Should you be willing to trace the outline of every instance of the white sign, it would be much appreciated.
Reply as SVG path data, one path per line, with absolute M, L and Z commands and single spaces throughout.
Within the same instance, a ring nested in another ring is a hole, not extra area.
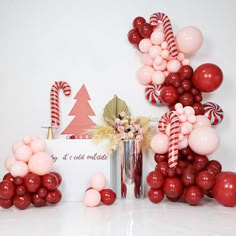
M 83 201 L 84 193 L 89 186 L 89 180 L 92 175 L 98 172 L 102 172 L 106 177 L 108 182 L 106 187 L 111 188 L 115 191 L 114 186 L 116 173 L 113 173 L 113 169 L 115 170 L 113 158 L 107 155 L 102 147 L 94 144 L 91 140 L 83 140 L 79 139 L 73 140 L 55 139 L 50 140 L 46 140 L 47 144 L 47 151 L 52 157 L 54 164 L 53 171 L 57 171 L 62 177 L 62 183 L 59 188 L 62 193 L 62 201 Z

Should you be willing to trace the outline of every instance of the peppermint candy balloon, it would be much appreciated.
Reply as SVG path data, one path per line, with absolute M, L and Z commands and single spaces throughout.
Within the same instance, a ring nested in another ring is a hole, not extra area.
M 207 102 L 203 104 L 204 115 L 210 120 L 212 125 L 217 125 L 221 123 L 224 117 L 224 113 L 222 109 L 218 104 L 211 102 Z

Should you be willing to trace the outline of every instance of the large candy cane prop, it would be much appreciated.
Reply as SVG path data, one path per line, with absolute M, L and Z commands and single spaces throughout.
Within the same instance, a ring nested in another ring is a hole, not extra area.
M 180 127 L 179 122 L 179 118 L 176 112 L 172 111 L 164 114 L 159 121 L 158 126 L 158 128 L 160 132 L 165 132 L 167 128 L 168 125 L 170 125 L 169 147 L 168 154 L 168 164 L 170 168 L 171 168 L 175 167 L 178 163 L 178 147 L 179 133 Z
M 163 13 L 157 12 L 159 13 L 154 13 L 150 18 L 150 24 L 153 26 L 157 26 L 159 21 L 161 21 L 163 24 L 163 28 L 165 36 L 165 40 L 166 40 L 168 45 L 168 49 L 170 53 L 170 55 L 174 58 L 176 58 L 178 56 L 178 52 L 176 44 L 174 35 L 172 29 L 171 23 L 168 17 L 168 16 Z
M 66 82 L 62 81 L 56 81 L 54 85 L 52 86 L 50 95 L 51 109 L 51 126 L 60 126 L 60 120 L 59 103 L 59 95 L 58 91 L 61 89 L 62 89 L 65 95 L 65 96 L 69 96 L 71 93 L 71 89 L 70 85 Z

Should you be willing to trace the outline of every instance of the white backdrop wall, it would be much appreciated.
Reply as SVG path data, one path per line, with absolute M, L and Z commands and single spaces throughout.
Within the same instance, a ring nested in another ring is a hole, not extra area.
M 235 140 L 236 127 L 235 120 L 235 107 L 234 102 L 236 98 L 235 62 L 236 48 L 236 17 L 235 13 L 236 1 L 232 0 L 191 0 L 166 1 L 156 0 L 151 1 L 143 0 L 122 0 L 116 1 L 102 0 L 98 1 L 66 0 L 0 0 L 0 103 L 1 107 L 0 132 L 0 176 L 5 173 L 4 161 L 11 153 L 12 144 L 27 135 L 38 135 L 45 138 L 46 132 L 41 126 L 50 124 L 50 90 L 54 81 L 66 81 L 72 86 L 72 94 L 70 98 L 60 95 L 61 113 L 61 127 L 65 127 L 73 117 L 67 116 L 75 102 L 73 97 L 84 83 L 91 98 L 90 104 L 97 116 L 91 118 L 97 123 L 102 122 L 102 114 L 104 106 L 115 94 L 125 100 L 134 116 L 143 115 L 153 117 L 159 117 L 168 109 L 164 107 L 159 108 L 151 105 L 144 98 L 144 87 L 138 83 L 135 77 L 136 72 L 140 65 L 138 53 L 127 40 L 127 33 L 131 28 L 133 19 L 138 16 L 143 16 L 148 20 L 151 14 L 155 12 L 164 12 L 170 17 L 174 32 L 176 32 L 185 26 L 192 25 L 200 29 L 204 37 L 203 47 L 191 58 L 191 65 L 195 68 L 200 64 L 208 62 L 217 64 L 222 70 L 224 74 L 224 80 L 222 85 L 219 89 L 204 97 L 204 101 L 212 101 L 218 103 L 223 109 L 225 113 L 224 121 L 216 128 L 221 140 L 220 147 L 210 158 L 220 160 L 224 170 L 236 171 Z M 146 157 L 147 171 L 154 168 L 153 157 Z

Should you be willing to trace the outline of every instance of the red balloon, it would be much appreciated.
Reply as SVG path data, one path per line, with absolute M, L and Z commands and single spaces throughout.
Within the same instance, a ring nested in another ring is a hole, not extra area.
M 163 186 L 163 190 L 167 197 L 171 198 L 175 198 L 180 197 L 183 191 L 183 185 L 180 179 L 176 177 L 170 177 L 166 178 Z
M 165 176 L 169 175 L 167 174 L 168 170 L 169 167 L 167 162 L 161 162 L 157 164 L 155 168 L 156 171 L 159 171 Z
M 156 171 L 152 171 L 147 175 L 146 179 L 147 183 L 150 187 L 154 189 L 158 189 L 162 187 L 164 183 L 164 176 L 161 171 L 158 171 L 154 170 Z
M 183 65 L 178 72 L 179 72 L 180 78 L 180 80 L 187 80 L 185 79 L 190 80 L 192 78 L 193 72 L 193 68 L 189 65 Z
M 16 190 L 16 194 L 19 196 L 21 196 L 25 195 L 27 191 L 26 192 L 26 187 L 24 185 L 20 185 L 18 186 L 17 186 Z
M 191 205 L 198 205 L 203 197 L 204 196 L 203 191 L 197 186 L 193 185 L 189 187 L 188 187 L 185 192 L 185 198 L 186 202 L 190 204 Z
M 142 39 L 141 35 L 140 34 L 137 30 L 133 29 L 129 31 L 128 35 L 128 39 L 131 44 L 133 44 L 138 45 L 139 43 Z
M 212 192 L 215 199 L 221 204 L 228 207 L 232 207 L 236 206 L 236 173 L 234 172 L 225 172 L 227 171 L 219 173 L 216 177 L 216 181 L 215 184 L 212 189 Z
M 196 171 L 200 171 L 205 169 L 209 162 L 209 160 L 207 156 L 205 156 L 196 154 L 194 155 L 194 159 L 193 166 L 195 167 Z
M 50 172 L 50 174 L 54 174 L 57 178 L 58 182 L 58 186 L 61 184 L 62 180 L 62 179 L 61 175 L 57 172 Z
M 57 188 L 58 186 L 58 181 L 57 177 L 53 174 L 45 174 L 44 176 L 43 174 L 41 181 L 42 179 L 42 187 L 46 188 L 47 190 L 51 191 Z
M 154 158 L 155 162 L 157 163 L 165 161 L 169 160 L 168 159 L 168 158 L 166 154 L 161 154 L 155 153 Z
M 21 210 L 23 210 L 29 207 L 31 203 L 31 195 L 28 193 L 24 194 L 26 195 L 20 196 L 16 195 L 13 199 L 13 203 L 15 206 L 17 208 Z
M 164 193 L 162 189 L 154 189 L 150 188 L 148 192 L 148 197 L 150 201 L 154 203 L 158 203 L 162 201 L 164 198 Z
M 139 30 L 140 35 L 144 38 L 150 38 L 151 34 L 152 34 L 153 30 L 152 26 L 148 23 L 143 23 L 145 24 L 140 25 Z
M 37 191 L 37 190 L 41 185 L 41 179 L 39 175 L 32 173 L 28 173 L 24 178 L 24 184 L 28 192 L 32 192 L 33 193 Z
M 146 23 L 146 22 L 145 18 L 144 18 L 140 16 L 136 17 L 133 21 L 133 28 L 135 29 L 139 29 L 139 28 L 142 24 Z
M 194 72 L 192 79 L 194 86 L 202 92 L 211 92 L 217 89 L 221 84 L 223 80 L 223 74 L 221 70 L 217 65 L 209 63 L 205 63 L 205 64 L 200 65 Z
M 195 115 L 203 115 L 204 113 L 204 111 L 202 103 L 198 102 L 194 102 L 192 106 L 195 112 Z
M 3 178 L 3 180 L 8 180 L 12 182 L 14 182 L 14 178 L 10 173 L 6 173 Z
M 48 192 L 46 188 L 42 187 L 41 187 L 37 190 L 37 194 L 38 194 L 40 198 L 45 198 L 47 194 L 47 192 Z
M 187 187 L 195 184 L 196 176 L 196 174 L 192 167 L 193 166 L 187 166 L 183 171 L 181 178 L 182 182 L 184 185 L 185 186 Z
M 60 203 L 60 201 L 62 197 L 60 190 L 56 189 L 52 191 L 50 191 L 48 192 L 45 198 L 46 201 L 51 204 L 57 204 L 59 201 Z
M 172 86 L 164 86 L 160 93 L 160 97 L 162 102 L 168 105 L 170 105 L 176 103 L 179 97 L 178 93 L 177 92 L 176 88 L 175 88 Z
M 36 207 L 42 207 L 46 205 L 46 200 L 42 198 L 36 193 L 35 193 L 33 194 L 32 195 L 32 204 Z
M 15 186 L 13 182 L 8 180 L 2 180 L 4 181 L 0 182 L 0 198 L 7 199 L 11 199 L 15 194 Z
M 116 194 L 113 190 L 109 189 L 104 189 L 100 191 L 101 197 L 101 202 L 106 205 L 110 205 L 114 203 L 116 199 Z
M 213 186 L 215 183 L 215 176 L 210 173 L 209 172 L 205 170 L 206 171 L 202 171 L 197 174 L 196 181 L 197 186 L 199 186 L 202 190 L 207 191 L 205 190 L 210 190 Z
M 24 178 L 22 177 L 18 176 L 14 178 L 14 184 L 18 186 L 18 185 L 22 185 L 24 181 Z
M 10 208 L 13 204 L 12 199 L 4 199 L 0 198 L 0 206 L 5 209 L 6 209 Z
M 218 171 L 219 172 L 221 172 L 222 168 L 222 166 L 220 162 L 216 160 L 210 160 L 209 163 L 210 168 L 211 167 L 215 167 Z
M 184 92 L 183 94 L 179 96 L 179 102 L 184 106 L 192 106 L 194 102 L 194 98 L 192 94 L 189 92 Z

